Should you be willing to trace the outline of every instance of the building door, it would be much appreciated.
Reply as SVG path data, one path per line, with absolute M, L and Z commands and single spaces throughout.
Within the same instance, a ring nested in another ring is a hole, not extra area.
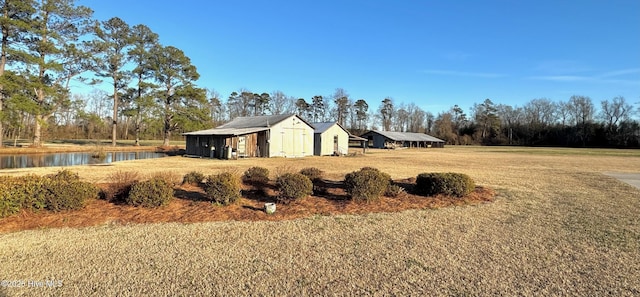
M 339 142 L 338 135 L 334 135 L 334 150 L 333 148 L 334 154 L 339 154 L 340 150 L 339 149 Z

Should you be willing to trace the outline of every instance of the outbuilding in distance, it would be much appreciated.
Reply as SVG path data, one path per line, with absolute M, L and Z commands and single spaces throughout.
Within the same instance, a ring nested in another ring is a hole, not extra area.
M 368 140 L 369 147 L 376 148 L 392 148 L 405 147 L 410 148 L 414 147 L 419 148 L 421 147 L 426 148 L 432 147 L 443 148 L 445 141 L 429 135 L 428 134 L 411 132 L 398 132 L 386 131 L 370 130 L 360 136 Z
M 336 122 L 320 122 L 311 124 L 315 127 L 314 134 L 314 155 L 318 156 L 337 155 L 343 155 L 348 154 L 349 142 L 349 132 L 342 126 Z
M 300 157 L 313 155 L 314 128 L 305 120 L 294 114 L 245 117 L 239 117 L 221 126 L 211 129 L 183 133 L 186 138 L 186 154 L 192 156 L 228 159 L 233 159 L 241 157 Z

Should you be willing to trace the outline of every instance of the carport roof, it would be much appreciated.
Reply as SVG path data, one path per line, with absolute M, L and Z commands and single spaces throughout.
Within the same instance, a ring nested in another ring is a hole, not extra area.
M 443 142 L 445 141 L 424 133 L 404 132 L 380 131 L 372 130 L 362 135 L 363 136 L 370 133 L 376 133 L 381 135 L 391 140 L 396 141 L 417 141 L 438 142 Z

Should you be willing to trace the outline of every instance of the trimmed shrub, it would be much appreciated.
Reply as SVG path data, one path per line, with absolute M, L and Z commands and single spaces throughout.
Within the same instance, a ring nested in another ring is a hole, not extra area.
M 208 198 L 215 203 L 223 205 L 228 205 L 238 201 L 241 197 L 241 185 L 240 178 L 236 175 L 229 172 L 223 172 L 223 173 L 208 176 L 204 188 Z
M 305 168 L 301 169 L 299 173 L 308 177 L 314 183 L 321 179 L 322 179 L 324 172 L 319 169 L 315 167 L 307 167 L 309 168 Z
M 255 166 L 250 168 L 245 171 L 242 177 L 242 181 L 247 184 L 258 185 L 266 185 L 269 181 L 269 171 L 267 168 Z
M 20 177 L 16 177 L 14 187 L 11 191 L 13 198 L 21 204 L 21 208 L 36 211 L 43 209 L 45 209 L 48 192 L 46 185 L 49 179 L 41 176 L 33 175 L 27 175 Z
M 70 169 L 63 169 L 54 174 L 45 175 L 45 177 L 51 179 L 69 181 L 69 182 L 76 181 L 80 181 L 80 178 L 78 174 L 69 170 Z
M 118 171 L 109 175 L 110 184 L 108 184 L 104 192 L 104 198 L 109 201 L 116 202 L 126 202 L 126 198 L 128 197 L 131 190 L 132 186 L 140 180 L 140 173 L 133 171 L 126 172 L 122 171 Z
M 205 175 L 201 172 L 196 171 L 192 171 L 184 175 L 182 182 L 182 184 L 188 184 L 197 185 L 201 184 L 204 180 L 205 179 Z
M 360 201 L 372 201 L 376 200 L 385 193 L 390 183 L 390 176 L 387 174 L 382 172 L 377 169 L 369 167 L 365 167 L 357 171 L 351 172 L 345 176 L 344 184 L 346 192 L 350 195 L 352 199 Z
M 45 209 L 52 211 L 57 211 L 79 209 L 83 208 L 87 200 L 98 198 L 99 190 L 96 186 L 91 183 L 79 181 L 80 180 L 70 181 L 62 179 L 62 175 L 49 179 L 45 182 L 46 188 L 48 192 L 45 196 Z
M 0 179 L 0 218 L 9 216 L 15 214 L 19 212 L 22 206 L 21 201 L 14 194 L 16 187 L 18 186 L 17 179 L 12 177 L 6 176 L 2 176 Z
M 150 207 L 152 208 L 162 206 L 168 204 L 173 199 L 174 193 L 172 185 L 162 178 L 160 177 L 154 177 L 148 180 L 139 182 L 132 185 L 131 190 L 126 199 L 127 204 L 135 206 Z
M 475 183 L 468 175 L 457 173 L 422 173 L 417 176 L 416 183 L 415 192 L 420 195 L 428 196 L 440 194 L 458 197 L 462 197 L 472 192 L 475 187 Z
M 297 199 L 300 199 L 308 196 L 312 194 L 313 185 L 310 179 L 306 176 L 302 174 L 298 173 L 285 173 L 277 178 L 276 183 L 279 193 L 278 200 L 284 203 L 287 203 Z
M 407 193 L 406 192 L 404 188 L 398 185 L 392 184 L 390 184 L 387 188 L 384 195 L 388 197 L 391 197 L 395 198 L 403 195 Z
M 100 190 L 94 185 L 90 183 L 80 181 L 79 176 L 71 171 L 63 170 L 57 173 L 44 176 L 29 175 L 18 177 L 6 177 L 0 178 L 0 217 L 4 217 L 16 213 L 21 209 L 31 210 L 35 211 L 43 209 L 55 211 L 78 209 L 82 208 L 88 199 L 97 198 Z

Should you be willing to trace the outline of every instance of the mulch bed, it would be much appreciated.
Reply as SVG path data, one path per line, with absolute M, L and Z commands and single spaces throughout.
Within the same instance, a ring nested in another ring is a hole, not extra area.
M 265 214 L 264 203 L 276 201 L 276 193 L 272 184 L 262 191 L 250 186 L 245 186 L 242 197 L 238 203 L 227 206 L 216 206 L 206 200 L 203 190 L 196 185 L 183 185 L 176 188 L 174 200 L 165 206 L 152 209 L 113 203 L 103 200 L 92 200 L 82 210 L 66 211 L 56 213 L 44 211 L 37 212 L 23 211 L 13 216 L 0 219 L 0 233 L 31 229 L 69 227 L 84 227 L 110 223 L 122 224 L 139 223 L 180 222 L 184 223 L 234 220 L 239 221 L 257 221 L 264 220 L 271 221 L 288 220 L 318 215 L 360 214 L 386 212 L 396 212 L 411 209 L 427 209 L 492 202 L 496 193 L 491 189 L 478 186 L 475 191 L 463 198 L 441 196 L 425 197 L 406 193 L 394 198 L 384 197 L 375 202 L 357 202 L 349 200 L 340 182 L 324 181 L 323 192 L 288 204 L 277 204 L 277 211 L 273 214 Z M 413 179 L 394 181 L 410 191 L 414 183 Z

